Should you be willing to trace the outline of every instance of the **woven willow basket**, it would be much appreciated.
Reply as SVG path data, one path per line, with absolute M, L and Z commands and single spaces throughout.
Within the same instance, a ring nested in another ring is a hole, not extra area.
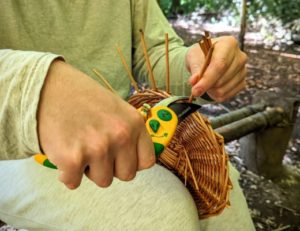
M 158 162 L 176 174 L 186 186 L 188 188 L 194 199 L 198 210 L 199 218 L 204 218 L 221 213 L 226 206 L 229 206 L 229 189 L 233 187 L 229 178 L 228 157 L 224 149 L 224 141 L 222 136 L 214 132 L 208 120 L 198 112 L 194 112 L 184 119 L 178 126 L 171 142 L 158 159 Z M 131 96 L 128 101 L 132 105 L 137 108 L 141 107 L 145 103 L 149 104 L 152 106 L 163 99 L 170 97 L 168 93 L 161 91 L 145 90 Z

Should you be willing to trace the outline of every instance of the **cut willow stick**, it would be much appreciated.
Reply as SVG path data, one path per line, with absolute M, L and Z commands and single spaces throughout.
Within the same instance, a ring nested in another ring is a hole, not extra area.
M 208 51 L 208 50 L 206 46 L 205 45 L 204 41 L 202 40 L 200 40 L 199 43 L 201 49 L 205 57 L 206 55 L 207 57 Z
M 121 60 L 124 67 L 127 73 L 131 83 L 134 88 L 136 92 L 140 92 L 137 84 L 134 78 L 130 69 L 127 64 L 122 51 L 120 47 L 116 44 L 116 48 Z
M 200 73 L 197 78 L 196 81 L 196 83 L 201 79 L 206 70 L 209 65 L 212 55 L 214 47 L 214 43 L 210 48 L 207 55 L 205 59 L 205 61 L 200 71 Z M 189 102 L 190 104 L 193 100 L 193 95 L 192 92 L 189 98 Z
M 204 31 L 205 35 L 206 43 L 208 44 L 207 47 L 208 48 L 210 48 L 212 45 L 211 36 L 209 32 L 208 31 Z
M 154 91 L 157 91 L 157 88 L 153 73 L 151 66 L 150 60 L 147 50 L 146 42 L 145 41 L 144 34 L 143 30 L 140 29 L 141 38 L 141 42 L 144 54 L 145 60 L 146 60 L 147 68 L 149 73 L 151 84 L 152 82 L 152 87 Z
M 186 161 L 192 176 L 192 178 L 194 182 L 196 190 L 200 191 L 199 190 L 199 187 L 194 173 L 190 160 L 187 153 L 185 149 L 184 148 L 184 152 L 186 157 Z
M 99 73 L 94 67 L 92 70 L 96 75 L 97 76 L 98 76 L 105 85 L 107 89 L 109 89 L 111 92 L 116 93 L 116 92 L 109 83 L 104 76 Z
M 166 62 L 166 91 L 169 95 L 170 93 L 170 76 L 169 59 L 169 42 L 168 33 L 166 33 L 165 36 L 165 46 Z

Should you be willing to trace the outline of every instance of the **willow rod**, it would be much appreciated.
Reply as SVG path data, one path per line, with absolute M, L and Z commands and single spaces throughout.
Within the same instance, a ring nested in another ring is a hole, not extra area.
M 106 88 L 108 88 L 111 92 L 116 93 L 116 92 L 109 83 L 104 76 L 103 76 L 94 68 L 91 70 L 101 79 L 104 84 L 105 84 Z
M 165 46 L 166 62 L 166 91 L 169 95 L 170 93 L 170 76 L 169 59 L 169 42 L 168 33 L 166 33 L 165 36 Z
M 196 190 L 200 191 L 199 190 L 199 187 L 194 173 L 190 160 L 187 153 L 185 149 L 183 149 L 186 157 L 186 161 L 190 170 L 192 177 L 193 180 L 195 185 Z
M 209 49 L 212 45 L 210 33 L 208 31 L 204 31 L 204 38 L 203 39 L 207 49 L 209 50 Z
M 131 83 L 134 88 L 136 92 L 139 92 L 139 90 L 138 86 L 136 82 L 128 65 L 127 64 L 121 49 L 117 44 L 116 47 L 116 48 L 121 60 L 124 67 L 127 73 Z
M 208 52 L 207 56 L 205 57 L 205 61 L 200 71 L 200 73 L 197 78 L 196 81 L 197 82 L 201 79 L 206 70 L 209 65 L 212 55 L 214 47 L 214 45 L 212 45 Z M 192 92 L 189 98 L 189 102 L 190 104 L 193 100 L 193 97 Z
M 206 46 L 206 45 L 203 40 L 200 40 L 199 43 L 199 45 L 205 57 L 206 55 L 207 57 L 208 51 L 209 50 Z
M 147 50 L 146 42 L 145 41 L 144 34 L 143 30 L 140 29 L 141 38 L 141 42 L 144 53 L 145 60 L 146 60 L 147 67 L 150 77 L 150 82 L 151 80 L 153 90 L 157 91 L 157 88 L 153 73 L 151 66 L 150 60 Z

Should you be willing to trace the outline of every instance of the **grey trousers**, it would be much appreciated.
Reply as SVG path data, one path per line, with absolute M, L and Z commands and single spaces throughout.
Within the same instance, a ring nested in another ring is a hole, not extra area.
M 28 159 L 9 161 L 0 161 L 0 219 L 17 228 L 25 228 L 29 230 L 120 230 L 181 230 L 191 231 L 196 230 L 232 230 L 255 230 L 245 200 L 237 181 L 238 173 L 232 166 L 230 173 L 234 188 L 230 194 L 231 207 L 225 209 L 221 215 L 199 221 L 194 201 L 185 187 L 171 172 L 160 166 L 156 165 L 150 169 L 139 172 L 134 180 L 129 182 L 123 182 L 115 179 L 110 187 L 101 189 L 85 177 L 78 189 L 71 191 L 58 181 L 58 174 L 56 170 L 49 169 L 34 162 L 33 157 Z

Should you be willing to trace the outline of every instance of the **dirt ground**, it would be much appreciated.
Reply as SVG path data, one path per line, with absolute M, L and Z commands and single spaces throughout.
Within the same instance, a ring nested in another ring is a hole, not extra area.
M 249 209 L 257 230 L 271 230 L 275 231 L 286 230 L 300 230 L 300 108 L 299 108 L 293 134 L 291 138 L 283 160 L 284 167 L 289 170 L 292 174 L 276 179 L 271 180 L 255 174 L 247 169 L 243 162 L 242 158 L 238 156 L 239 150 L 239 140 L 231 142 L 226 145 L 226 149 L 231 161 L 241 173 L 240 184 L 243 190 L 249 206 Z M 214 110 L 218 113 L 222 113 L 237 109 L 248 105 L 252 103 L 254 94 L 262 90 L 269 91 L 282 91 L 291 96 L 300 98 L 300 46 L 295 44 L 287 49 L 287 51 L 274 51 L 269 49 L 265 49 L 260 45 L 251 44 L 246 42 L 246 46 L 245 51 L 248 56 L 248 68 L 247 85 L 246 89 L 237 96 L 231 100 L 222 104 L 214 106 Z M 193 28 L 184 28 L 175 25 L 176 31 L 184 40 L 187 45 L 197 42 L 200 36 L 192 32 Z
M 298 110 L 298 116 L 292 137 L 285 155 L 283 161 L 284 166 L 296 174 L 291 174 L 285 177 L 279 178 L 272 181 L 253 174 L 244 167 L 243 164 L 231 158 L 232 162 L 234 162 L 241 173 L 241 178 L 240 182 L 243 189 L 250 208 L 251 213 L 256 226 L 257 230 L 300 230 L 300 110 Z M 239 108 L 252 102 L 252 95 L 261 90 L 275 91 L 279 89 L 285 91 L 291 95 L 300 97 L 300 53 L 290 52 L 277 52 L 263 49 L 259 47 L 251 46 L 245 48 L 249 58 L 248 67 L 249 69 L 247 81 L 247 89 L 229 103 L 234 108 Z

